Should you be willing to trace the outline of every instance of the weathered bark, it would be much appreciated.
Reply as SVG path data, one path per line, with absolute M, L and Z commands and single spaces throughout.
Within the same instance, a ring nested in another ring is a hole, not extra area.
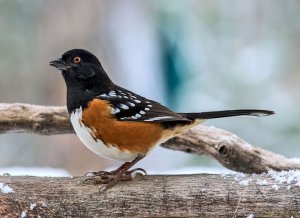
M 5 104 L 1 103 L 0 106 L 0 134 L 9 133 L 32 133 L 46 135 L 72 133 L 73 129 L 69 120 L 69 116 L 67 112 L 65 107 L 44 106 L 25 104 L 21 104 L 17 103 L 13 104 Z
M 300 169 L 300 163 L 288 159 L 282 156 L 258 147 L 253 146 L 244 141 L 237 136 L 224 130 L 199 125 L 181 136 L 171 139 L 162 145 L 163 147 L 195 154 L 204 154 L 216 159 L 224 166 L 232 170 L 247 173 L 259 173 L 266 172 L 271 169 L 275 170 Z M 73 133 L 73 129 L 70 123 L 68 114 L 65 107 L 57 107 L 41 106 L 25 104 L 0 104 L 0 134 L 12 132 L 23 132 L 47 135 L 69 133 Z
M 298 217 L 300 209 L 300 202 L 299 187 L 294 180 L 289 184 L 278 184 L 268 175 L 254 175 L 243 177 L 231 175 L 226 176 L 202 174 L 202 175 L 167 176 L 136 176 L 133 181 L 120 182 L 115 186 L 103 193 L 98 193 L 99 187 L 92 184 L 82 184 L 83 177 L 76 178 L 22 177 L 0 177 L 0 181 L 13 189 L 13 193 L 0 193 L 0 217 L 19 217 L 22 213 L 29 217 L 83 217 L 156 217 L 173 216 L 190 217 L 194 216 L 201 217 L 246 217 L 251 214 L 257 217 Z

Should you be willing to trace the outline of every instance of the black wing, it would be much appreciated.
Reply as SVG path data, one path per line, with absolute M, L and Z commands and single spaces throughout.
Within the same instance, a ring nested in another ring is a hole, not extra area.
M 132 92 L 123 88 L 116 86 L 115 89 L 107 93 L 100 94 L 100 95 L 96 97 L 102 100 L 107 100 L 110 102 L 112 109 L 112 114 L 114 114 L 118 120 L 131 121 L 161 122 L 174 122 L 172 121 L 181 122 L 190 122 L 190 120 L 172 111 L 166 107 L 154 101 L 147 99 Z

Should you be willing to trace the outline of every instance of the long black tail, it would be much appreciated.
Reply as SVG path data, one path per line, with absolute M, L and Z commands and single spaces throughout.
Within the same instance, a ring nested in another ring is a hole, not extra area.
M 210 112 L 192 113 L 178 113 L 182 116 L 186 118 L 191 120 L 200 119 L 210 119 L 226 117 L 239 116 L 254 116 L 258 117 L 271 115 L 275 113 L 273 111 L 263 110 L 247 109 L 243 109 L 241 110 L 234 110 L 214 111 Z

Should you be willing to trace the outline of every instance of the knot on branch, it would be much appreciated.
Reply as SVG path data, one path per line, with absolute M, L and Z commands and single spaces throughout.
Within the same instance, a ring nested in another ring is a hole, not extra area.
M 225 144 L 219 144 L 221 145 L 217 146 L 217 149 L 220 155 L 221 154 L 222 156 L 226 156 L 228 154 L 229 150 Z
M 36 132 L 42 131 L 43 130 L 43 126 L 39 123 L 34 123 L 33 126 L 33 130 Z

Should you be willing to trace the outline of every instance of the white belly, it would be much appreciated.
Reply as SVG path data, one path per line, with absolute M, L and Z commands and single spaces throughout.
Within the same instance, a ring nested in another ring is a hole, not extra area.
M 83 144 L 92 151 L 98 155 L 105 158 L 120 161 L 124 161 L 126 162 L 131 161 L 137 157 L 137 155 L 136 154 L 132 154 L 128 152 L 119 150 L 117 147 L 113 146 L 107 146 L 100 140 L 95 141 L 92 130 L 84 125 L 81 121 L 82 117 L 82 109 L 80 108 L 71 114 L 70 119 L 74 129 L 77 135 Z

